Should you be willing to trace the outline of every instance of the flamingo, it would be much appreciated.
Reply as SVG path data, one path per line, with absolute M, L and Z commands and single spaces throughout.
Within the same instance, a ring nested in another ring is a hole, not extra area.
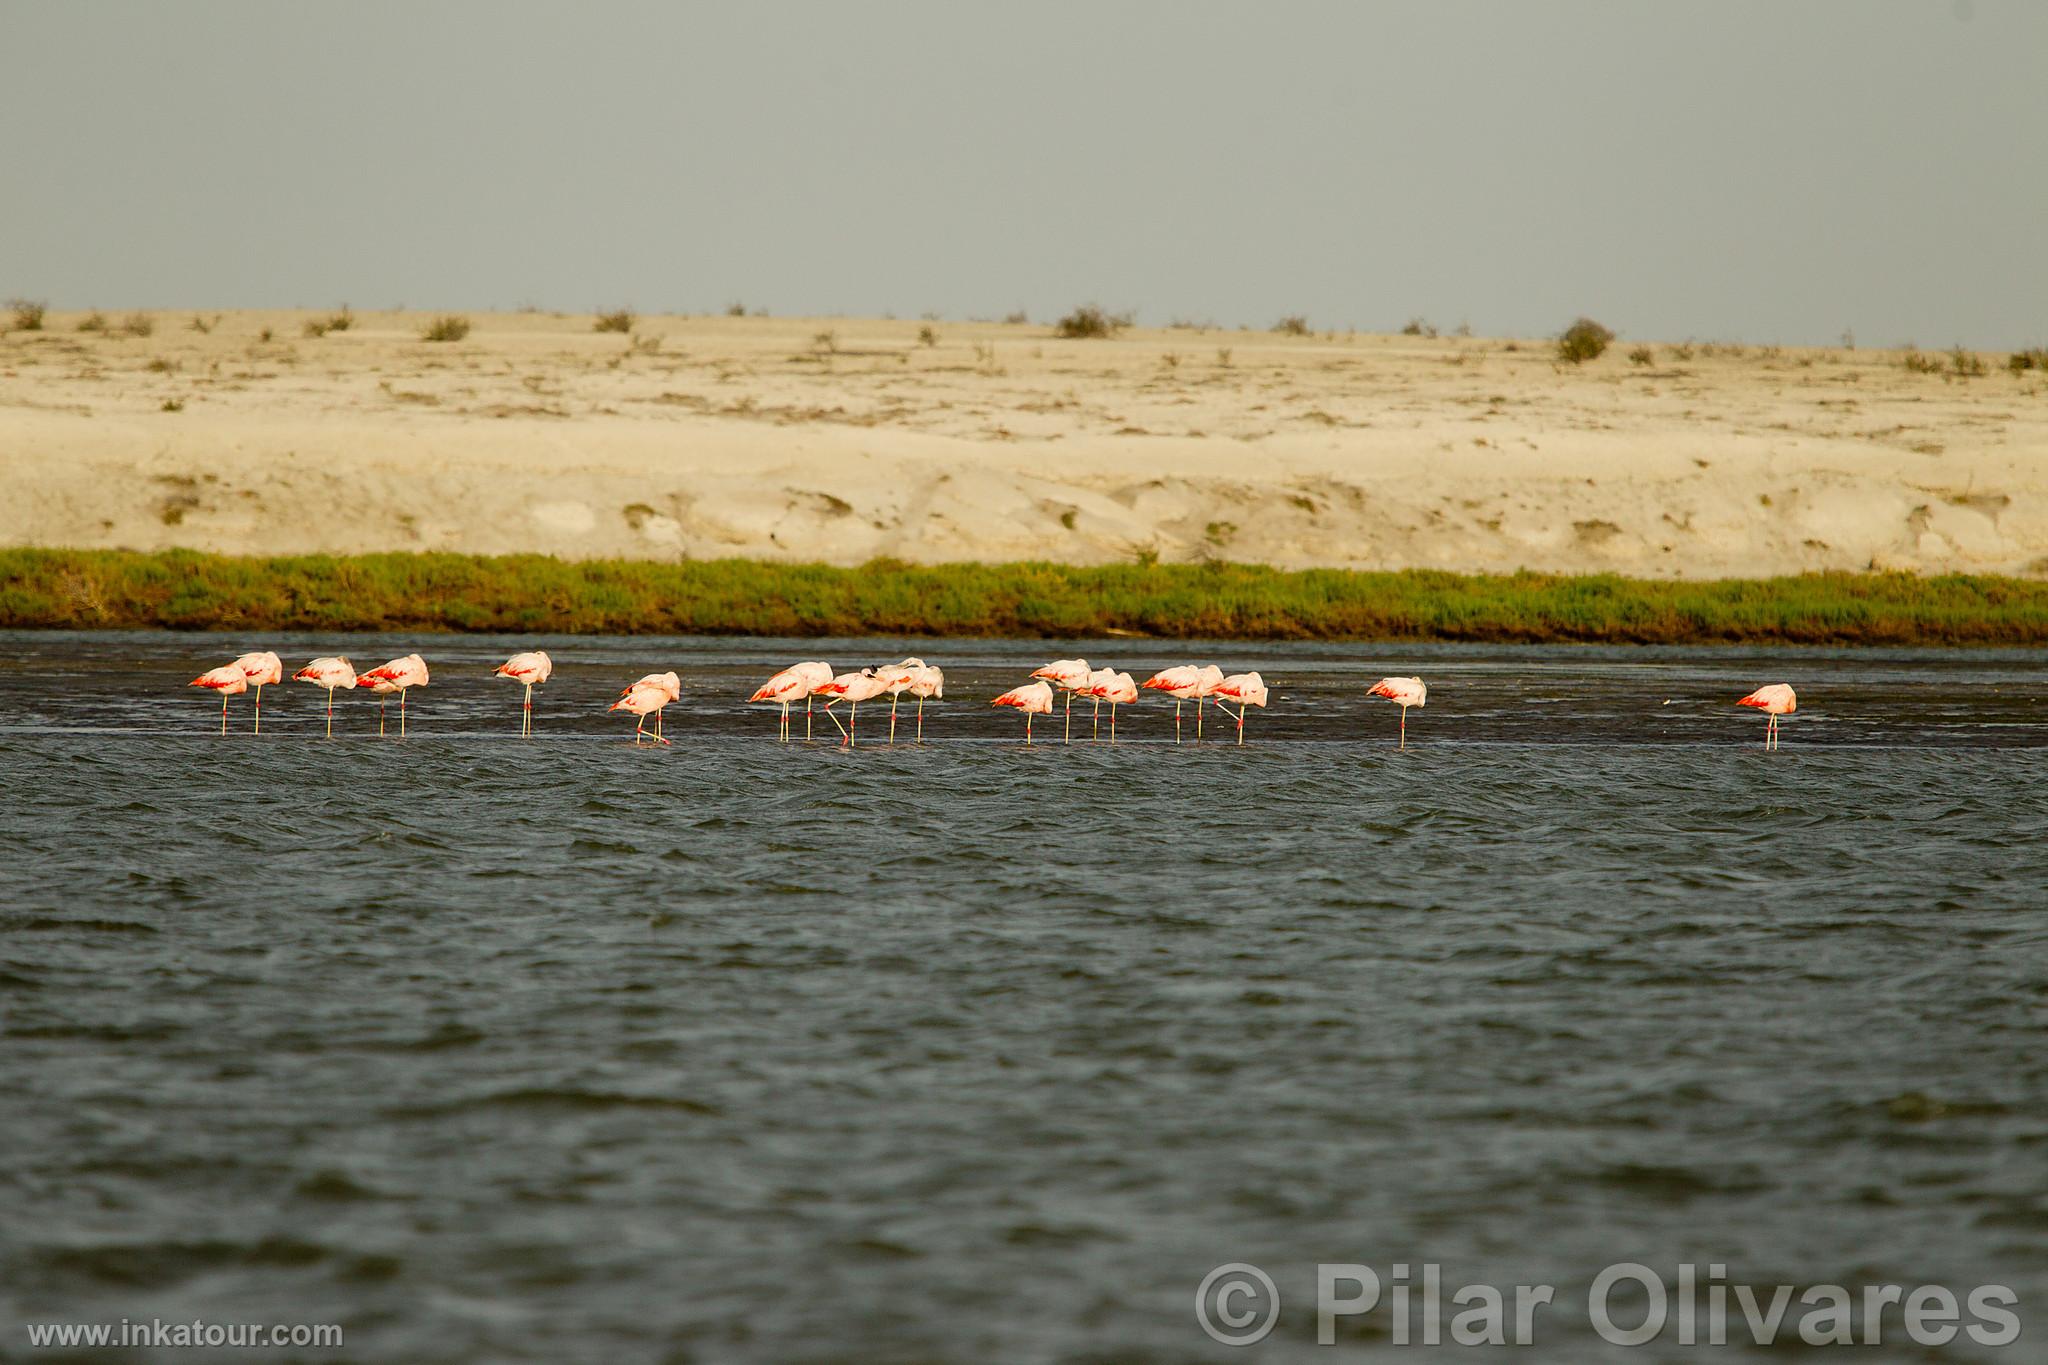
M 1755 708 L 1767 714 L 1766 749 L 1770 750 L 1779 747 L 1779 717 L 1794 713 L 1797 708 L 1797 696 L 1790 684 L 1780 683 L 1763 686 L 1738 701 L 1737 705 Z
M 1260 674 L 1253 671 L 1226 677 L 1219 681 L 1214 690 L 1218 705 L 1229 714 L 1225 700 L 1234 700 L 1239 704 L 1236 715 L 1239 746 L 1243 745 L 1245 710 L 1250 706 L 1266 707 L 1268 702 L 1268 690 Z
M 820 683 L 830 681 L 833 675 L 829 664 L 821 662 L 805 662 L 793 665 L 775 674 L 749 697 L 749 703 L 765 702 L 781 704 L 782 709 L 779 736 L 783 743 L 789 740 L 790 718 L 789 706 L 797 699 L 807 700 L 807 742 L 811 737 L 809 700 Z
M 1067 694 L 1065 706 L 1066 717 L 1065 742 L 1071 742 L 1071 704 L 1074 694 L 1087 686 L 1091 671 L 1086 659 L 1067 659 L 1054 661 L 1031 673 L 1032 678 L 1046 681 Z
M 1052 688 L 1044 681 L 1036 681 L 1008 691 L 994 699 L 991 704 L 997 707 L 1013 707 L 1023 712 L 1027 720 L 1027 746 L 1032 744 L 1031 717 L 1037 714 L 1050 714 L 1052 710 Z
M 1092 681 L 1087 693 L 1095 699 L 1098 707 L 1105 700 L 1111 704 L 1112 744 L 1116 741 L 1117 705 L 1135 703 L 1139 697 L 1138 687 L 1130 674 L 1106 670 L 1102 670 L 1103 677 L 1098 681 Z
M 818 693 L 829 698 L 826 703 L 828 714 L 838 727 L 837 715 L 830 710 L 837 701 L 844 700 L 850 703 L 849 725 L 840 727 L 845 745 L 851 747 L 854 742 L 854 727 L 857 723 L 857 707 L 859 702 L 880 695 L 885 689 L 882 679 L 874 668 L 865 668 L 859 671 L 840 674 L 815 689 Z
M 326 737 L 332 737 L 333 693 L 337 688 L 346 689 L 353 688 L 357 682 L 357 676 L 348 658 L 340 656 L 330 656 L 315 659 L 293 675 L 293 680 L 306 682 L 326 688 L 328 696 Z
M 548 680 L 552 672 L 552 661 L 544 651 L 518 652 L 495 670 L 493 676 L 508 678 L 525 686 L 521 737 L 532 737 L 531 700 L 532 689 Z
M 918 698 L 917 727 L 917 743 L 922 744 L 922 715 L 925 701 L 943 699 L 944 675 L 939 668 L 927 665 L 920 668 L 917 677 L 910 685 L 910 691 Z
M 358 676 L 356 685 L 371 688 L 386 699 L 394 691 L 401 696 L 401 737 L 407 734 L 407 713 L 406 694 L 411 687 L 428 685 L 429 677 L 427 666 L 421 656 L 415 653 L 389 662 Z M 380 701 L 380 737 L 385 733 L 384 701 Z
M 1199 744 L 1202 738 L 1203 722 L 1203 708 L 1202 703 L 1211 699 L 1224 679 L 1224 675 L 1219 667 L 1212 665 L 1204 665 L 1198 670 L 1195 694 L 1197 702 L 1197 739 Z
M 1420 707 L 1426 704 L 1427 687 L 1419 677 L 1389 677 L 1381 680 L 1370 689 L 1368 695 L 1384 697 L 1401 706 L 1400 748 L 1405 749 L 1405 719 L 1407 709 L 1411 706 Z
M 898 664 L 886 666 L 876 671 L 892 700 L 891 709 L 890 744 L 894 744 L 897 724 L 897 710 L 901 694 L 912 687 L 926 666 L 922 659 L 911 657 Z
M 275 652 L 248 652 L 238 657 L 231 666 L 241 669 L 247 683 L 255 688 L 254 732 L 260 735 L 261 698 L 263 685 L 281 683 L 283 677 L 281 661 Z
M 664 745 L 671 744 L 660 734 L 661 710 L 679 699 L 680 687 L 678 675 L 672 672 L 648 675 L 630 685 L 607 710 L 612 711 L 626 710 L 640 719 L 635 732 L 635 745 L 648 740 Z M 658 727 L 653 735 L 647 735 L 644 729 L 645 717 L 653 713 Z
M 188 685 L 206 688 L 218 692 L 221 697 L 221 734 L 225 735 L 227 731 L 227 697 L 246 691 L 248 686 L 246 674 L 236 663 L 204 671 Z
M 1141 685 L 1146 689 L 1163 691 L 1175 699 L 1176 743 L 1181 742 L 1182 705 L 1185 700 L 1198 698 L 1201 670 L 1193 665 L 1180 665 L 1161 670 Z
M 1099 741 L 1099 720 L 1100 706 L 1103 699 L 1103 690 L 1112 687 L 1119 674 L 1112 668 L 1090 669 L 1084 684 L 1076 690 L 1076 694 L 1094 699 L 1092 719 L 1091 742 Z

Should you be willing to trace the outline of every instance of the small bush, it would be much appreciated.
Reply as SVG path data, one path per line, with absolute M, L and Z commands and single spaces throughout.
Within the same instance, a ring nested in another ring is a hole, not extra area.
M 1418 316 L 1410 319 L 1401 330 L 1401 335 L 1431 338 L 1439 336 L 1438 329 L 1424 318 Z
M 471 325 L 467 318 L 459 315 L 439 315 L 420 332 L 422 339 L 429 342 L 449 342 L 460 341 L 468 335 Z
M 1557 355 L 1560 360 L 1575 365 L 1600 357 L 1616 336 L 1610 329 L 1589 318 L 1581 317 L 1575 321 L 1559 335 L 1557 342 Z
M 46 306 L 43 302 L 17 298 L 9 301 L 8 306 L 12 314 L 12 329 L 24 331 L 43 331 Z
M 216 314 L 212 319 L 208 319 L 203 316 L 195 314 L 188 323 L 188 330 L 204 335 L 210 333 L 220 320 L 220 315 Z
M 1303 315 L 1287 315 L 1278 320 L 1271 329 L 1276 334 L 1291 336 L 1309 336 L 1310 330 L 1308 320 Z
M 154 331 L 154 321 L 147 313 L 133 312 L 123 319 L 120 330 L 129 337 L 144 338 L 151 336 Z
M 2048 371 L 2048 348 L 2030 348 L 2013 353 L 2008 360 L 2008 369 L 2015 375 L 2031 370 Z
M 1937 356 L 1928 356 L 1910 348 L 1905 351 L 1901 359 L 1901 366 L 1911 373 L 1926 374 L 1942 374 L 1946 367 L 1942 359 Z
M 322 318 L 310 319 L 302 325 L 303 334 L 309 338 L 320 338 L 331 332 L 344 332 L 349 330 L 353 323 L 353 316 L 345 304 L 340 311 Z
M 1670 347 L 1670 354 L 1679 361 L 1689 361 L 1694 358 L 1695 351 L 1692 343 L 1688 342 Z
M 1006 325 L 1028 325 L 1029 321 L 1028 313 L 1024 310 L 1016 310 L 1006 315 L 1003 320 Z
M 1985 363 L 1981 358 L 1957 345 L 1949 353 L 1950 361 L 1955 374 L 1962 378 L 1980 377 L 1986 374 L 1987 370 Z
M 265 343 L 272 341 L 274 337 L 274 333 L 273 329 L 267 327 L 260 330 L 258 340 Z
M 613 311 L 598 313 L 592 328 L 596 332 L 630 334 L 636 322 L 636 315 L 629 309 L 621 309 Z
M 181 412 L 184 408 L 184 400 L 173 398 L 164 399 L 160 406 L 160 411 L 171 413 Z
M 1641 367 L 1653 364 L 1655 359 L 1653 350 L 1645 346 L 1637 346 L 1630 351 L 1628 358 L 1633 365 Z
M 743 302 L 736 301 L 729 304 L 725 310 L 727 317 L 747 317 L 747 309 Z
M 1132 320 L 1129 314 L 1113 315 L 1093 304 L 1075 308 L 1055 325 L 1056 336 L 1068 339 L 1103 339 L 1111 337 L 1118 331 L 1130 325 Z
M 77 323 L 76 330 L 81 333 L 106 333 L 109 329 L 109 323 L 105 316 L 95 309 Z
M 935 329 L 928 325 L 919 327 L 918 340 L 921 345 L 931 348 L 936 348 L 939 339 Z

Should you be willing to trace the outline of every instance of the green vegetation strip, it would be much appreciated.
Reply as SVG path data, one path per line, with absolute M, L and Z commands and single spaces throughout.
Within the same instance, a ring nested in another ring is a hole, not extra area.
M 882 561 L 854 569 L 734 559 L 674 563 L 418 554 L 260 558 L 200 554 L 0 549 L 0 627 L 793 635 L 1085 636 L 1119 632 L 1166 638 L 1438 640 L 1528 642 L 2031 645 L 2048 643 L 2048 581 L 1990 577 L 1823 574 L 1771 579 L 1683 582 L 1543 574 L 1463 575 L 1434 572 L 1284 571 L 1244 564 L 1071 566 L 1037 563 L 918 566 Z

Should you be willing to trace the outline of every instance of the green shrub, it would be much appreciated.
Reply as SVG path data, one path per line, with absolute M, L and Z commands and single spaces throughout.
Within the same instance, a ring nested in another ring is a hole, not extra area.
M 593 326 L 594 332 L 630 334 L 636 322 L 636 316 L 630 309 L 621 309 L 613 311 L 598 313 Z
M 76 324 L 76 331 L 83 333 L 106 333 L 109 328 L 109 323 L 105 316 L 96 309 Z
M 421 332 L 422 340 L 430 342 L 449 342 L 460 341 L 468 335 L 471 325 L 467 318 L 459 315 L 441 315 L 432 320 Z
M 142 312 L 132 312 L 123 319 L 120 330 L 129 337 L 146 338 L 153 334 L 155 325 L 152 316 Z
M 12 314 L 12 329 L 24 331 L 43 331 L 46 306 L 43 302 L 17 298 L 9 301 L 8 306 Z
M 1310 330 L 1307 318 L 1302 315 L 1287 315 L 1278 320 L 1271 329 L 1276 334 L 1291 336 L 1309 336 Z
M 1628 358 L 1633 365 L 1641 367 L 1653 364 L 1655 358 L 1653 350 L 1646 346 L 1638 346 L 1630 350 Z

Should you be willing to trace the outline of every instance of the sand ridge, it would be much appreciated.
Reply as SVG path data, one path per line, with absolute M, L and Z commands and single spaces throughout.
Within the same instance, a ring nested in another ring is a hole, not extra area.
M 1650 364 L 1630 363 L 1626 339 L 1585 367 L 1559 366 L 1544 340 L 1337 334 L 1299 337 L 1211 328 L 1130 329 L 1109 340 L 1060 340 L 1047 325 L 741 317 L 641 317 L 630 335 L 594 332 L 590 315 L 478 314 L 461 342 L 422 342 L 422 314 L 359 312 L 346 331 L 303 335 L 315 312 L 201 314 L 153 314 L 150 336 L 76 331 L 81 314 L 50 313 L 44 330 L 0 336 L 0 544 L 264 553 L 418 550 L 660 558 L 735 556 L 830 562 L 1048 559 L 1076 563 L 1217 558 L 1294 566 L 1615 572 L 1654 577 L 1753 576 L 1827 569 L 2048 574 L 2048 375 L 2007 373 L 1998 354 L 1980 378 L 1914 373 L 1895 351 L 1654 344 Z

